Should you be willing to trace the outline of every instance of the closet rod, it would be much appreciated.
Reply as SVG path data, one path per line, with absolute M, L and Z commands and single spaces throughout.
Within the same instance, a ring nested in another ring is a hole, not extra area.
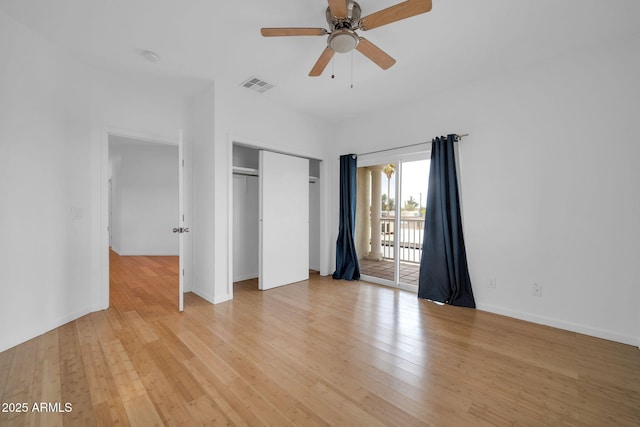
M 388 149 L 385 149 L 369 152 L 364 153 L 356 154 L 356 156 L 359 156 L 371 154 L 375 154 L 399 149 L 406 148 L 423 145 L 428 143 L 431 141 L 428 141 L 424 142 L 412 144 L 396 147 Z M 467 136 L 470 134 L 466 133 L 468 134 L 457 134 L 455 135 L 456 137 L 455 141 L 457 142 L 462 140 L 462 138 Z

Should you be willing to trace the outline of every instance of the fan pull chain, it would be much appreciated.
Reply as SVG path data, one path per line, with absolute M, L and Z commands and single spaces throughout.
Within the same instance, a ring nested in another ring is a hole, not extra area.
M 334 69 L 335 69 L 334 65 L 335 59 L 336 58 L 332 57 L 331 62 L 332 69 L 332 73 L 331 78 L 333 79 L 335 78 L 335 74 Z
M 354 67 L 354 53 L 352 49 L 351 54 L 351 80 L 350 87 L 352 90 L 354 85 L 353 85 Z

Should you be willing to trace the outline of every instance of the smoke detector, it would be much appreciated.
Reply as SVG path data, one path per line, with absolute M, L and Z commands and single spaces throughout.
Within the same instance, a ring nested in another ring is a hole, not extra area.
M 160 56 L 155 52 L 150 50 L 145 50 L 141 52 L 141 56 L 148 61 L 154 63 L 159 61 L 160 60 Z

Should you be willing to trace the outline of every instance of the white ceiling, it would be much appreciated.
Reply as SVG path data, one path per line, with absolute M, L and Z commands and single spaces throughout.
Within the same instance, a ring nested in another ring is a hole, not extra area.
M 275 88 L 264 94 L 255 94 L 311 114 L 330 119 L 396 105 L 414 98 L 545 60 L 572 50 L 640 33 L 640 0 L 433 0 L 432 12 L 361 33 L 398 61 L 391 69 L 384 72 L 357 52 L 353 56 L 353 86 L 351 90 L 351 54 L 336 55 L 334 63 L 336 78 L 331 80 L 331 63 L 321 77 L 311 78 L 307 74 L 326 45 L 326 37 L 262 38 L 259 31 L 261 27 L 302 26 L 327 28 L 324 16 L 327 5 L 325 0 L 258 0 L 232 1 L 188 0 L 0 0 L 0 9 L 53 42 L 70 50 L 96 66 L 125 72 L 211 79 L 238 85 L 248 77 L 255 76 L 274 84 Z M 359 0 L 364 16 L 394 4 L 400 0 Z M 138 52 L 146 49 L 157 51 L 163 59 L 154 64 L 142 60 Z

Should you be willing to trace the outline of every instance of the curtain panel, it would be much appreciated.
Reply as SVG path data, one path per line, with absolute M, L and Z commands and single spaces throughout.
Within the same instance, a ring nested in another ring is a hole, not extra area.
M 463 234 L 457 178 L 454 144 L 457 138 L 455 134 L 445 137 L 439 137 L 432 140 L 431 160 L 423 242 L 423 252 L 420 265 L 418 297 L 452 305 L 476 308 L 469 275 Z
M 355 247 L 355 227 L 356 205 L 357 169 L 357 155 L 349 154 L 340 157 L 340 210 L 339 229 L 336 247 L 336 270 L 332 276 L 335 279 L 352 280 L 360 280 L 360 268 Z

